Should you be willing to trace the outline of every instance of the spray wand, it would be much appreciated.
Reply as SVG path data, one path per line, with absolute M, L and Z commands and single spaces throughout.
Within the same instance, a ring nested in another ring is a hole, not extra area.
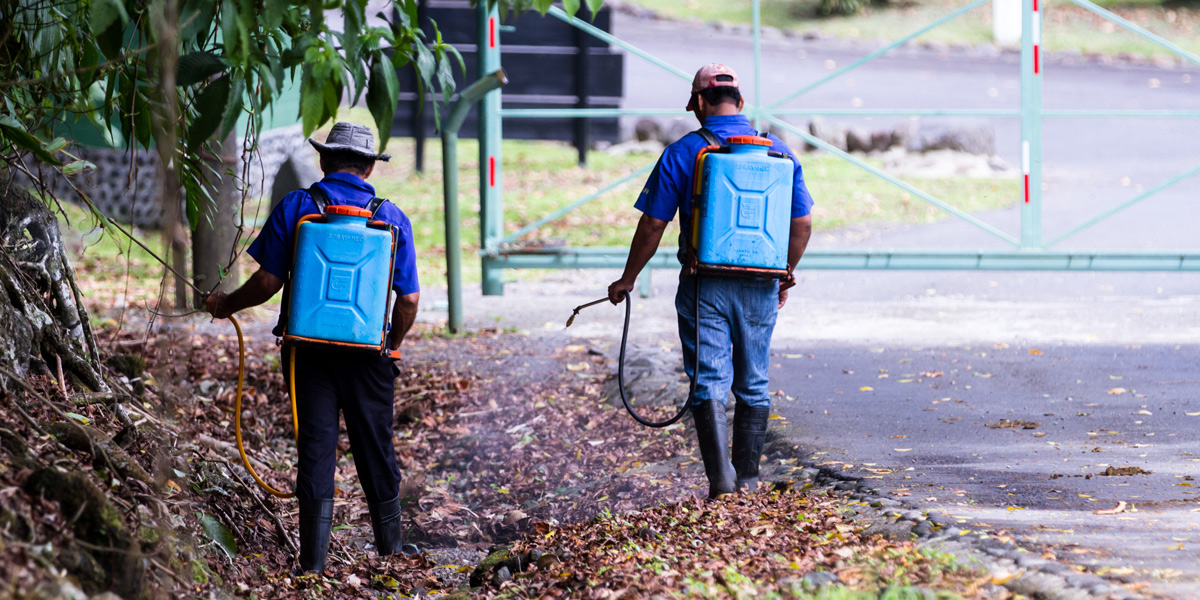
M 601 303 L 609 300 L 606 296 L 597 300 L 580 305 L 574 308 L 573 312 L 567 321 L 565 327 L 569 327 L 573 324 L 575 317 L 579 315 L 581 310 Z

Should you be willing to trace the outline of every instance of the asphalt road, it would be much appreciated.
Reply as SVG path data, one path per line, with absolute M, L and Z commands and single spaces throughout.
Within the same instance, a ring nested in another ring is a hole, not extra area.
M 1153 580 L 1152 590 L 1180 598 L 1200 597 L 1200 486 L 1200 449 L 1195 442 L 1200 416 L 1200 345 L 1076 345 L 1051 342 L 1019 345 L 991 344 L 879 347 L 828 344 L 776 347 L 771 384 L 787 395 L 775 398 L 774 411 L 784 418 L 784 434 L 811 452 L 810 461 L 865 478 L 888 495 L 905 498 L 933 511 L 956 517 L 963 528 L 1010 532 L 1033 548 L 1045 545 L 1061 559 Z M 1129 508 L 1118 515 L 1096 515 L 1093 511 L 1117 507 L 1121 501 Z M 1103 475 L 1111 468 L 1129 471 L 1142 470 L 1130 475 Z
M 1195 135 L 1197 119 L 1156 119 L 1048 117 L 1043 121 L 1044 217 L 1047 240 L 1095 215 L 1200 165 L 1200 136 Z M 975 51 L 937 51 L 915 48 L 898 49 L 785 104 L 784 108 L 1017 109 L 1020 105 L 1020 80 L 1017 54 L 992 55 Z M 1044 63 L 1043 106 L 1047 109 L 1095 109 L 1200 110 L 1200 68 L 1160 70 L 1144 66 L 1090 64 L 1078 58 L 1049 56 Z M 1200 230 L 1200 175 L 1195 175 L 1060 246 L 1065 249 L 1195 248 Z M 752 103 L 755 86 L 751 38 L 745 34 L 617 15 L 614 34 L 687 73 L 708 62 L 725 62 L 737 69 L 743 91 Z M 776 101 L 858 59 L 880 46 L 866 41 L 810 41 L 782 38 L 763 41 L 762 90 L 767 103 Z M 631 108 L 676 108 L 685 105 L 690 83 L 630 53 L 625 60 L 625 106 Z M 965 121 L 989 125 L 995 133 L 996 153 L 1011 165 L 1020 167 L 1020 122 L 1013 118 L 921 117 L 921 127 L 942 127 Z M 965 225 L 951 237 L 892 238 L 895 247 L 996 248 L 1004 243 Z M 853 119 L 831 116 L 828 121 L 879 129 L 894 125 L 900 118 Z M 986 216 L 988 222 L 1013 235 L 1019 231 L 1020 219 L 1006 213 Z M 1182 217 L 1190 227 L 1156 227 Z M 808 117 L 788 117 L 794 124 L 806 129 Z M 846 245 L 865 247 L 871 240 L 854 240 Z M 680 119 L 690 128 L 697 126 L 689 115 Z M 817 197 L 817 202 L 835 202 L 839 199 Z

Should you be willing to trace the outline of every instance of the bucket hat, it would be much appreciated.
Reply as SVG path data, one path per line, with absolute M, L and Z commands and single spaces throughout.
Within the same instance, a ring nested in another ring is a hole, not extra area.
M 340 151 L 351 152 L 370 159 L 384 161 L 390 160 L 390 155 L 375 153 L 373 135 L 368 127 L 360 124 L 345 122 L 338 122 L 333 125 L 324 144 L 311 139 L 308 140 L 319 153 L 334 151 Z

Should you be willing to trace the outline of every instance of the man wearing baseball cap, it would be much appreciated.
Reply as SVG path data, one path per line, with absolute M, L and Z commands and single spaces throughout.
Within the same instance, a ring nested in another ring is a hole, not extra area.
M 401 527 L 400 476 L 393 444 L 394 379 L 400 372 L 391 359 L 358 351 L 308 346 L 299 351 L 284 344 L 281 365 L 287 365 L 292 351 L 296 353 L 296 407 L 298 415 L 298 459 L 295 492 L 299 507 L 300 556 L 297 574 L 324 572 L 332 528 L 334 487 L 340 411 L 345 421 L 356 470 L 368 504 L 377 554 L 384 556 L 396 554 L 404 547 Z M 391 283 L 396 296 L 388 339 L 389 349 L 397 349 L 415 321 L 419 295 L 412 227 L 406 215 L 393 203 L 375 197 L 375 189 L 365 181 L 373 173 L 376 161 L 389 161 L 389 155 L 375 153 L 372 130 L 360 124 L 337 122 L 323 143 L 309 140 L 319 153 L 324 179 L 307 189 L 294 191 L 283 198 L 247 251 L 261 266 L 243 285 L 228 295 L 218 291 L 207 298 L 204 308 L 215 317 L 223 318 L 245 308 L 262 304 L 283 288 L 284 298 L 274 335 L 281 336 L 287 317 L 288 276 L 291 269 L 297 224 L 305 216 L 324 212 L 324 206 L 343 205 L 374 210 L 374 218 L 391 224 L 399 234 Z
M 794 278 L 781 285 L 776 280 L 745 277 L 705 277 L 698 299 L 693 272 L 687 268 L 693 179 L 697 153 L 712 142 L 721 144 L 731 136 L 762 135 L 771 141 L 773 150 L 792 156 L 794 167 L 788 259 L 789 274 L 801 258 L 811 234 L 811 208 L 813 203 L 794 153 L 776 136 L 757 132 L 741 111 L 744 105 L 736 73 L 726 65 L 713 63 L 700 68 L 694 77 L 686 110 L 693 113 L 703 128 L 667 146 L 634 205 L 642 213 L 622 277 L 609 286 L 609 300 L 617 305 L 634 287 L 636 278 L 656 251 L 668 223 L 680 213 L 680 261 L 684 266 L 675 298 L 685 370 L 693 380 L 694 393 L 689 400 L 712 499 L 741 490 L 752 492 L 757 488 L 760 456 L 764 445 L 770 409 L 768 371 L 771 339 L 778 311 L 784 306 Z M 732 455 L 727 444 L 725 403 L 731 387 L 736 399 Z M 699 331 L 699 372 L 695 371 L 697 327 Z

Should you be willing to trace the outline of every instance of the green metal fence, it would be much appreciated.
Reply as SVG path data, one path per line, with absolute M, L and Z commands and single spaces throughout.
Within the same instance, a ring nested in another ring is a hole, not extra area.
M 792 133 L 816 147 L 841 158 L 1003 242 L 1007 248 L 998 250 L 963 250 L 809 249 L 800 264 L 801 269 L 1043 270 L 1200 271 L 1200 249 L 1151 251 L 1060 251 L 1054 246 L 1163 190 L 1200 173 L 1200 165 L 1083 222 L 1076 227 L 1048 241 L 1044 239 L 1042 223 L 1042 120 L 1075 117 L 1200 118 L 1200 110 L 1182 111 L 1150 110 L 1045 110 L 1042 106 L 1042 8 L 1037 0 L 1023 0 L 1023 35 L 1020 57 L 1021 104 L 1019 109 L 995 110 L 921 109 L 917 110 L 863 109 L 789 109 L 782 106 L 955 18 L 988 4 L 990 0 L 976 0 L 770 104 L 747 105 L 745 112 L 761 130 L 765 125 Z M 1023 193 L 1019 236 L 1011 235 L 788 123 L 782 117 L 802 115 L 877 116 L 980 116 L 1020 118 L 1021 126 L 1021 170 Z M 483 105 L 480 149 L 483 294 L 502 294 L 502 274 L 505 269 L 546 268 L 623 268 L 628 247 L 576 247 L 524 250 L 514 243 L 533 230 L 559 218 L 628 181 L 646 177 L 653 163 L 512 233 L 504 234 L 500 158 L 501 121 L 514 118 L 633 116 L 679 116 L 681 111 L 669 109 L 502 109 L 499 91 L 491 93 Z M 655 65 L 690 85 L 691 74 L 554 7 L 549 14 Z M 481 72 L 490 72 L 500 65 L 500 31 L 497 13 L 480 9 L 479 39 Z M 1070 1 L 1200 66 L 1198 56 L 1086 0 Z M 754 98 L 762 101 L 760 0 L 753 1 Z M 678 268 L 675 248 L 661 248 L 646 268 Z

